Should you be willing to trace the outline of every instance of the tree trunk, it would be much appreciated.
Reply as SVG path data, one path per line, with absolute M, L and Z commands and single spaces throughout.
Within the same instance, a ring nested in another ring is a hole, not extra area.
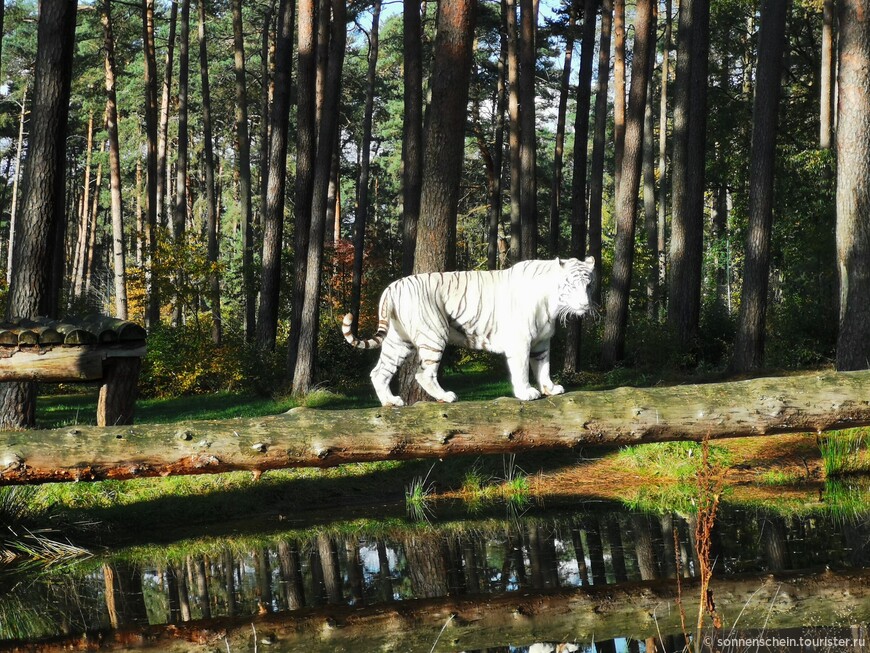
M 595 280 L 592 292 L 592 299 L 596 306 L 601 304 L 602 246 L 602 212 L 603 178 L 607 116 L 607 104 L 612 17 L 612 0 L 603 0 L 602 7 L 601 32 L 599 51 L 598 71 L 592 157 L 590 177 L 589 222 L 589 253 L 595 260 Z
M 413 272 L 420 207 L 423 161 L 423 106 L 422 35 L 420 0 L 403 0 L 403 75 L 404 81 L 402 163 L 403 240 L 402 273 L 407 276 Z
M 535 92 L 536 39 L 537 23 L 537 7 L 534 0 L 519 0 L 520 10 L 520 32 L 521 30 L 519 61 L 520 72 L 519 81 L 519 90 L 521 131 L 520 138 L 520 181 L 521 193 L 520 197 L 521 247 L 521 258 L 525 260 L 537 259 L 538 218 L 537 208 Z
M 144 0 L 143 21 L 145 108 L 146 137 L 147 145 L 147 199 L 146 203 L 147 219 L 145 224 L 146 256 L 146 287 L 147 299 L 146 324 L 150 329 L 160 324 L 160 305 L 158 283 L 155 275 L 157 259 L 158 198 L 157 192 L 158 180 L 158 160 L 157 143 L 158 139 L 156 61 L 154 42 L 154 0 Z
M 218 271 L 219 255 L 217 197 L 215 181 L 215 170 L 212 119 L 206 31 L 206 14 L 204 0 L 199 0 L 198 13 L 199 22 L 198 31 L 203 122 L 203 148 L 205 176 L 207 253 L 207 259 L 211 268 L 209 272 L 209 298 L 212 320 L 212 341 L 214 345 L 220 346 L 222 338 L 221 296 L 220 285 L 220 276 Z
M 115 80 L 114 36 L 112 28 L 110 0 L 104 0 L 102 16 L 106 54 L 105 59 L 105 83 L 107 96 L 106 109 L 106 120 L 109 144 L 109 156 L 112 226 L 114 287 L 115 297 L 115 317 L 126 320 L 128 315 L 126 283 L 126 271 L 122 196 L 121 191 L 122 182 L 121 177 L 120 148 L 118 134 L 118 122 Z
M 160 118 L 157 139 L 157 224 L 164 225 L 168 221 L 165 217 L 168 213 L 167 195 L 170 182 L 168 171 L 168 128 L 169 124 L 174 53 L 179 0 L 172 0 L 170 9 L 169 28 L 163 80 L 161 90 Z
M 699 325 L 703 227 L 704 161 L 706 110 L 707 35 L 709 19 L 709 0 L 687 0 L 680 5 L 674 107 L 672 198 L 672 229 L 670 253 L 668 318 L 677 340 L 688 347 L 693 347 Z
M 586 197 L 587 193 L 587 167 L 588 155 L 589 115 L 591 99 L 591 86 L 595 33 L 596 10 L 598 2 L 594 0 L 586 0 L 584 4 L 584 22 L 579 80 L 577 90 L 577 104 L 574 131 L 575 136 L 571 201 L 571 243 L 569 257 L 584 259 L 586 247 L 587 215 Z M 579 368 L 579 363 L 581 332 L 581 321 L 575 318 L 568 323 L 563 371 L 567 374 L 574 374 Z
M 98 162 L 93 197 L 91 202 L 91 206 L 85 208 L 90 212 L 89 223 L 89 227 L 85 244 L 85 251 L 83 263 L 83 269 L 84 283 L 83 296 L 87 302 L 93 283 L 96 246 L 97 221 L 99 216 L 101 188 L 103 176 L 103 163 Z
M 350 311 L 353 315 L 353 332 L 357 333 L 361 296 L 365 232 L 368 214 L 369 194 L 370 155 L 372 135 L 372 120 L 379 41 L 379 25 L 382 0 L 373 0 L 372 25 L 368 40 L 369 45 L 366 95 L 361 150 L 361 162 L 358 186 L 358 204 L 353 234 L 354 256 Z
M 834 0 L 823 0 L 823 11 L 820 83 L 820 117 L 819 148 L 824 149 L 831 149 L 833 142 L 834 91 L 834 19 L 835 13 Z
M 512 264 L 522 259 L 521 198 L 521 139 L 519 81 L 519 63 L 516 0 L 504 0 L 503 8 L 506 12 L 506 30 L 508 46 L 508 85 L 509 143 L 510 199 L 510 241 L 509 260 Z
M 188 130 L 189 64 L 189 26 L 190 0 L 179 0 L 181 4 L 181 13 L 179 37 L 179 85 L 177 109 L 178 119 L 176 174 L 175 202 L 172 223 L 172 236 L 174 247 L 178 250 L 185 246 L 186 238 L 185 233 L 188 214 L 188 199 L 187 184 L 189 135 Z M 183 318 L 182 296 L 177 292 L 173 299 L 172 326 L 179 326 Z M 183 270 L 175 271 L 177 288 L 185 282 Z
M 615 161 L 614 184 L 614 197 L 618 196 L 618 190 L 623 169 L 622 163 L 624 151 L 626 109 L 625 103 L 626 87 L 625 75 L 626 59 L 625 36 L 625 0 L 614 0 L 614 22 L 613 26 L 615 47 L 614 60 L 614 151 Z M 620 224 L 615 224 L 617 232 Z
M 69 302 L 70 306 L 82 297 L 84 288 L 84 271 L 89 229 L 90 209 L 90 176 L 93 145 L 93 111 L 89 115 L 83 191 L 73 273 L 73 279 L 71 295 Z
M 329 467 L 346 463 L 569 449 L 591 445 L 619 446 L 653 442 L 731 438 L 834 430 L 870 425 L 870 407 L 865 403 L 870 371 L 842 373 L 829 372 L 790 377 L 760 378 L 737 382 L 570 393 L 542 401 L 522 402 L 507 398 L 449 404 L 424 403 L 400 409 L 373 408 L 336 411 L 299 408 L 281 415 L 235 420 L 231 425 L 219 420 L 127 427 L 79 427 L 5 434 L 0 458 L 13 461 L 0 475 L 4 484 L 139 478 L 170 475 L 218 473 L 233 470 L 264 470 L 295 467 Z
M 645 229 L 646 245 L 651 257 L 647 277 L 646 289 L 647 299 L 647 316 L 650 322 L 655 319 L 658 293 L 658 267 L 657 263 L 658 257 L 657 245 L 658 239 L 655 186 L 655 165 L 654 144 L 655 138 L 653 114 L 654 76 L 655 58 L 654 54 L 650 57 L 649 66 L 649 84 L 644 115 L 642 158 L 644 222 Z
M 839 62 L 837 118 L 837 223 L 836 231 L 840 310 L 837 349 L 837 369 L 866 369 L 870 360 L 870 231 L 867 227 L 870 204 L 870 90 L 870 11 L 865 0 L 843 0 L 839 6 Z
M 255 294 L 253 270 L 253 234 L 251 196 L 250 144 L 248 124 L 246 82 L 244 42 L 242 11 L 242 0 L 232 0 L 234 62 L 236 95 L 235 120 L 240 203 L 242 236 L 242 262 L 244 318 L 244 331 L 246 340 L 250 341 L 254 338 L 255 318 Z
M 665 303 L 663 293 L 666 283 L 666 217 L 667 195 L 667 166 L 668 96 L 672 23 L 672 10 L 671 0 L 665 0 L 665 16 L 660 105 L 659 128 L 659 161 L 658 165 L 659 185 L 659 200 L 657 232 L 657 266 L 658 278 L 657 317 L 661 320 Z
M 12 274 L 6 310 L 6 319 L 50 314 L 57 307 L 57 298 L 51 298 L 53 258 L 65 209 L 63 198 L 66 176 L 66 143 L 77 6 L 75 0 L 64 0 L 42 5 L 38 22 L 37 48 L 32 120 L 28 149 L 27 174 L 22 212 L 28 218 L 16 228 L 17 234 L 14 244 Z M 0 429 L 19 428 L 33 425 L 35 418 L 35 383 L 25 382 L 0 385 Z
M 315 38 L 316 20 L 314 0 L 299 0 L 298 33 L 298 61 L 296 167 L 294 214 L 294 273 L 290 338 L 288 357 L 288 370 L 291 374 L 295 371 L 298 355 L 304 298 L 314 175 L 314 159 L 316 150 L 315 97 L 316 64 L 315 57 Z
M 550 196 L 549 227 L 549 256 L 556 257 L 559 253 L 561 196 L 562 178 L 562 167 L 567 106 L 570 83 L 571 65 L 573 56 L 577 7 L 573 5 L 569 9 L 569 19 L 566 36 L 564 61 L 561 77 L 554 150 L 553 178 Z M 578 89 L 578 94 L 583 92 L 582 87 Z
M 494 184 L 490 190 L 488 230 L 487 235 L 487 268 L 493 270 L 499 268 L 499 244 L 502 215 L 502 191 L 505 114 L 507 101 L 507 40 L 503 23 L 500 32 L 500 53 L 497 66 L 497 75 L 495 131 L 492 159 L 492 167 L 494 175 Z
M 765 323 L 770 269 L 770 245 L 774 196 L 774 184 L 777 119 L 782 73 L 788 3 L 777 0 L 766 0 L 762 6 L 753 115 L 752 143 L 749 167 L 749 219 L 739 317 L 731 368 L 734 373 L 745 373 L 762 367 L 764 360 Z
M 643 130 L 644 116 L 650 71 L 649 61 L 654 54 L 657 5 L 650 0 L 639 0 L 635 24 L 631 85 L 627 118 L 622 173 L 615 206 L 617 225 L 613 270 L 608 298 L 602 352 L 602 360 L 605 366 L 612 366 L 623 358 L 628 314 L 629 293 L 632 279 L 638 194 L 642 161 Z
M 276 341 L 283 241 L 287 152 L 289 120 L 294 14 L 294 0 L 281 0 L 278 12 L 278 33 L 276 42 L 275 93 L 267 131 L 270 135 L 269 160 L 260 165 L 268 165 L 269 171 L 265 176 L 269 184 L 263 218 L 263 241 L 262 272 L 259 313 L 257 323 L 257 344 L 262 350 L 274 350 Z
M 257 228 L 263 230 L 268 200 L 268 187 L 270 170 L 268 164 L 270 140 L 270 109 L 275 89 L 274 67 L 276 62 L 277 34 L 273 42 L 273 22 L 276 0 L 270 0 L 264 10 L 261 33 L 261 73 L 259 155 L 260 208 Z
M 12 274 L 12 265 L 16 227 L 19 189 L 22 175 L 22 155 L 24 139 L 24 130 L 26 114 L 27 90 L 26 85 L 22 97 L 18 136 L 15 159 L 15 178 L 13 184 L 13 188 L 10 212 L 10 220 L 6 267 L 6 279 L 7 287 L 11 284 Z
M 297 356 L 293 379 L 293 395 L 302 395 L 308 392 L 313 384 L 316 361 L 322 259 L 324 246 L 325 221 L 329 181 L 332 169 L 333 147 L 336 132 L 339 128 L 338 117 L 341 94 L 341 79 L 347 34 L 345 0 L 332 0 L 332 14 L 328 72 L 324 92 L 324 110 L 321 117 L 315 166 L 307 254 L 305 288 Z

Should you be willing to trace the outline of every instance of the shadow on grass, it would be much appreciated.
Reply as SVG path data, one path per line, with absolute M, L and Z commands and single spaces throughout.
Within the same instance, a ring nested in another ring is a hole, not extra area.
M 470 470 L 474 469 L 496 481 L 503 480 L 505 462 L 501 456 L 468 456 L 441 461 L 421 460 L 350 465 L 328 470 L 287 470 L 267 472 L 257 481 L 247 471 L 214 475 L 44 486 L 40 501 L 51 506 L 70 523 L 99 523 L 99 545 L 171 541 L 206 529 L 212 535 L 237 531 L 236 521 L 261 526 L 266 523 L 303 524 L 320 524 L 366 516 L 373 518 L 404 513 L 406 488 L 416 479 L 427 477 L 438 492 L 459 488 Z M 579 463 L 576 457 L 561 451 L 517 456 L 515 465 L 530 474 L 555 470 Z

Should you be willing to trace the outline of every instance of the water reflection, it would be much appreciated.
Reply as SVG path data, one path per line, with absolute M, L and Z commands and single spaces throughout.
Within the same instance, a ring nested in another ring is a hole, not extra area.
M 33 640 L 107 629 L 133 629 L 164 624 L 221 625 L 229 633 L 235 620 L 261 619 L 262 630 L 278 633 L 278 617 L 292 612 L 297 622 L 290 630 L 299 635 L 302 621 L 320 618 L 321 625 L 367 615 L 382 626 L 394 618 L 416 618 L 438 625 L 475 606 L 481 623 L 491 618 L 485 611 L 502 603 L 481 597 L 496 597 L 507 607 L 505 624 L 492 632 L 516 632 L 517 625 L 528 621 L 526 647 L 508 646 L 506 641 L 488 651 L 592 651 L 587 642 L 581 648 L 555 648 L 559 642 L 538 637 L 544 603 L 550 613 L 581 629 L 578 606 L 599 606 L 604 597 L 610 604 L 597 616 L 592 609 L 582 616 L 601 633 L 626 637 L 595 642 L 594 651 L 652 651 L 655 642 L 630 638 L 640 618 L 647 632 L 653 622 L 639 601 L 649 601 L 649 582 L 681 574 L 686 580 L 696 576 L 694 516 L 683 514 L 648 515 L 604 504 L 575 514 L 532 516 L 500 522 L 494 520 L 434 526 L 423 525 L 370 535 L 335 526 L 321 532 L 296 533 L 239 540 L 187 542 L 165 549 L 134 550 L 33 575 L 5 574 L 0 601 L 0 639 Z M 792 518 L 761 510 L 740 510 L 723 506 L 713 534 L 712 545 L 716 579 L 741 574 L 823 568 L 850 569 L 867 567 L 870 556 L 870 522 L 866 516 Z M 673 614 L 654 617 L 662 635 L 659 650 L 679 650 L 683 644 Z M 662 584 L 660 609 L 668 613 L 673 583 Z M 436 650 L 463 650 L 455 634 L 441 642 Z M 759 584 L 754 581 L 732 595 L 742 601 Z M 621 592 L 578 594 L 572 588 L 588 588 L 591 593 L 604 586 Z M 733 616 L 740 606 L 722 605 L 723 614 Z M 467 623 L 443 628 L 446 634 Z

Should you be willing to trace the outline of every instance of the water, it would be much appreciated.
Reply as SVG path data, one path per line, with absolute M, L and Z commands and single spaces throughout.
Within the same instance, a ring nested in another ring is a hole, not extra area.
M 72 646 L 87 632 L 90 643 L 101 639 L 106 650 L 297 651 L 501 651 L 678 651 L 685 643 L 677 599 L 681 599 L 690 634 L 698 618 L 699 564 L 694 547 L 696 517 L 689 513 L 646 514 L 599 501 L 568 510 L 533 507 L 520 515 L 505 509 L 503 518 L 474 517 L 444 522 L 335 523 L 313 529 L 217 537 L 208 535 L 166 545 L 133 547 L 84 560 L 47 567 L 8 568 L 0 580 L 0 650 L 12 650 L 26 642 L 56 642 L 58 646 Z M 870 621 L 870 514 L 854 513 L 845 516 L 813 510 L 800 515 L 722 504 L 710 541 L 714 570 L 712 598 L 726 628 L 763 628 L 768 634 L 812 626 L 829 633 L 852 632 Z M 857 644 L 848 650 L 868 650 Z

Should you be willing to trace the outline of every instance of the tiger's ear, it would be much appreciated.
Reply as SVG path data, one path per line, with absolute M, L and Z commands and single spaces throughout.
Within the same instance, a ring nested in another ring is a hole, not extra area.
M 555 261 L 559 266 L 564 267 L 565 263 L 565 262 L 558 257 L 557 258 L 556 256 Z
M 584 263 L 589 267 L 594 269 L 595 265 L 595 259 L 593 256 L 589 256 L 585 258 Z

